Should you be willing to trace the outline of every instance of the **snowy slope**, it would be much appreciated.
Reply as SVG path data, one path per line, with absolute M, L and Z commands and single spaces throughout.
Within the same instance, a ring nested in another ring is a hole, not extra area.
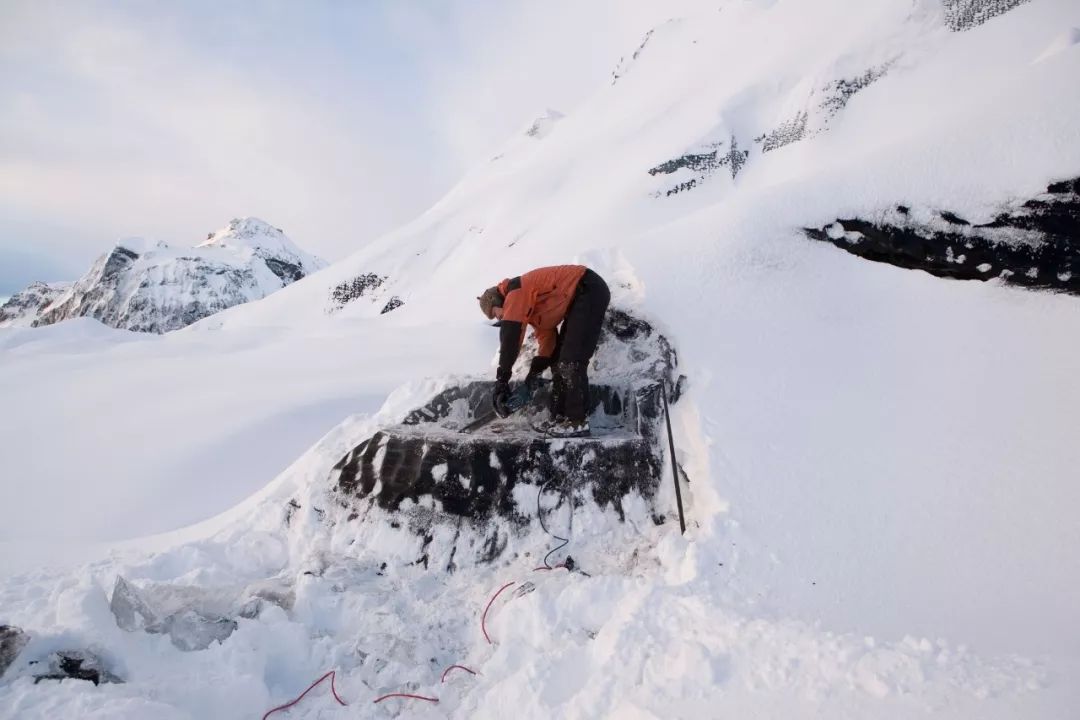
M 96 261 L 89 271 L 41 312 L 35 324 L 46 325 L 74 317 L 93 317 L 112 327 L 136 331 L 162 333 L 177 329 L 229 307 L 259 299 L 325 266 L 325 262 L 300 250 L 281 231 L 256 218 L 234 219 L 194 249 L 179 249 L 137 238 L 123 240 Z
M 787 2 L 713 3 L 655 28 L 587 105 L 544 114 L 422 217 L 312 278 L 159 339 L 79 325 L 4 330 L 0 388 L 19 413 L 0 419 L 6 467 L 22 512 L 3 545 L 8 567 L 47 551 L 50 531 L 85 540 L 116 540 L 109 528 L 170 531 L 202 509 L 207 524 L 118 546 L 109 558 L 75 568 L 14 573 L 0 585 L 0 618 L 34 633 L 25 658 L 72 646 L 96 648 L 128 682 L 119 686 L 34 685 L 24 665 L 0 679 L 0 706 L 28 718 L 76 708 L 83 717 L 248 717 L 291 699 L 328 668 L 337 668 L 342 709 L 322 687 L 289 713 L 294 717 L 567 717 L 1069 717 L 1080 704 L 1074 678 L 1080 667 L 1080 558 L 1061 549 L 1078 547 L 1080 384 L 1075 372 L 1080 306 L 1073 297 L 946 280 L 856 258 L 805 237 L 801 229 L 904 206 L 954 210 L 974 220 L 1080 173 L 1080 46 L 1069 41 L 1080 14 L 1072 3 L 1033 0 L 956 33 L 943 5 L 927 0 Z M 484 287 L 543 262 L 585 261 L 610 280 L 614 302 L 649 316 L 675 343 L 689 390 L 672 410 L 678 457 L 687 474 L 688 536 L 672 525 L 626 528 L 588 507 L 575 517 L 569 550 L 589 573 L 530 577 L 531 564 L 479 568 L 448 575 L 395 563 L 416 553 L 389 530 L 352 545 L 327 494 L 329 469 L 355 443 L 406 413 L 461 374 L 489 375 L 497 339 L 477 313 L 474 297 Z M 271 606 L 204 651 L 180 653 L 162 636 L 117 629 L 106 600 L 119 573 L 147 593 L 186 592 L 203 604 L 269 582 L 291 594 L 287 610 Z M 492 602 L 486 644 L 477 620 L 500 585 L 529 580 L 536 591 Z M 130 411 L 88 431 L 86 419 L 120 394 Z M 291 466 L 274 481 L 246 467 L 270 455 Z M 394 690 L 438 696 L 440 703 L 371 700 Z M 70 508 L 50 502 L 56 491 L 82 493 Z M 439 678 L 452 662 L 481 672 Z M 96 487 L 69 481 L 90 465 Z M 74 507 L 93 502 L 98 516 L 89 520 Z M 112 441 L 136 434 L 130 452 Z M 237 497 L 266 485 L 231 511 Z

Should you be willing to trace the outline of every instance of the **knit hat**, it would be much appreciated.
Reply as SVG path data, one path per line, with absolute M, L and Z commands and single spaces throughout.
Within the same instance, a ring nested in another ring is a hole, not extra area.
M 491 287 L 486 290 L 477 298 L 479 302 L 480 308 L 484 315 L 489 319 L 493 318 L 493 307 L 502 307 L 504 299 L 497 287 Z

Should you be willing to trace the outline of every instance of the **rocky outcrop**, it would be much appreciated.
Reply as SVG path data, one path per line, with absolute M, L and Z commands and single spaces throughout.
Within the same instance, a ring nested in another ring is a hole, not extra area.
M 106 667 L 106 663 L 96 654 L 87 650 L 66 650 L 53 653 L 48 658 L 46 672 L 34 675 L 36 684 L 43 680 L 59 680 L 74 679 L 92 682 L 95 686 L 104 683 L 121 683 L 125 681 Z
M 669 176 L 674 183 L 652 193 L 652 197 L 666 197 L 690 190 L 703 184 L 719 169 L 725 168 L 734 180 L 753 156 L 770 152 L 826 131 L 834 117 L 843 110 L 851 98 L 886 75 L 894 62 L 893 61 L 870 67 L 853 76 L 815 83 L 805 97 L 792 97 L 790 101 L 798 100 L 801 109 L 772 127 L 762 125 L 753 138 L 753 145 L 742 142 L 724 126 L 718 126 L 681 156 L 660 163 L 649 169 L 648 173 L 653 176 Z M 727 139 L 717 140 L 718 135 Z
M 112 327 L 143 332 L 162 333 L 181 328 L 232 306 L 259 299 L 325 266 L 325 262 L 300 250 L 279 230 L 256 218 L 232 220 L 227 227 L 209 235 L 206 241 L 193 248 L 180 249 L 139 239 L 124 240 L 97 260 L 90 271 L 42 310 L 34 325 L 45 325 L 80 316 L 92 317 Z
M 557 507 L 591 507 L 620 521 L 633 515 L 640 522 L 642 508 L 651 508 L 643 519 L 658 523 L 666 521 L 666 513 L 652 507 L 663 472 L 663 444 L 659 441 L 660 383 L 670 383 L 675 354 L 668 342 L 645 321 L 622 310 L 611 310 L 589 373 L 595 379 L 590 388 L 590 437 L 554 441 L 531 428 L 531 416 L 544 412 L 548 395 L 539 390 L 528 409 L 505 419 L 492 419 L 477 428 L 474 423 L 490 414 L 493 382 L 477 381 L 447 388 L 407 415 L 399 424 L 385 427 L 360 442 L 336 464 L 330 476 L 330 501 L 339 507 L 342 525 L 355 524 L 357 533 L 378 532 L 380 523 L 413 536 L 421 543 L 419 555 L 409 561 L 453 572 L 459 566 L 493 562 L 512 550 L 516 538 L 524 538 L 540 521 L 540 500 L 557 501 Z M 301 506 L 295 499 L 286 508 L 286 523 Z
M 710 144 L 711 150 L 691 152 L 660 164 L 648 170 L 650 175 L 671 175 L 687 169 L 693 175 L 662 191 L 653 192 L 653 197 L 668 196 L 692 189 L 707 179 L 718 169 L 727 168 L 733 180 L 746 163 L 749 156 L 749 150 L 740 149 L 736 136 L 731 136 L 729 143 L 719 142 Z M 727 149 L 721 152 L 725 145 Z
M 1009 11 L 1030 0 L 943 0 L 945 11 L 946 23 L 951 30 L 958 31 L 967 30 L 977 26 L 992 18 Z
M 998 279 L 1009 284 L 1080 294 L 1080 182 L 1080 178 L 1050 184 L 1046 192 L 999 214 L 989 223 L 975 224 L 948 210 L 915 209 L 900 205 L 872 220 L 858 218 L 840 219 L 826 227 L 804 229 L 808 237 L 830 243 L 857 256 L 906 268 L 923 270 L 939 277 L 975 280 Z
M 0 306 L 0 327 L 31 327 L 38 319 L 42 311 L 46 308 L 65 292 L 70 287 L 72 283 L 56 283 L 34 282 L 26 288 L 13 296 Z
M 381 288 L 388 278 L 374 273 L 365 273 L 339 283 L 331 289 L 329 311 L 333 312 L 342 308 L 346 305 L 364 297 L 374 300 L 376 291 Z

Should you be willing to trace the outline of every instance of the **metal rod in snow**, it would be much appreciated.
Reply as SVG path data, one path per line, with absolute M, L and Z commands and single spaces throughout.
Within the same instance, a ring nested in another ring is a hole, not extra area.
M 675 450 L 670 419 L 669 405 L 666 390 L 666 382 L 661 381 L 661 390 L 664 403 L 665 417 L 670 450 L 674 484 L 680 523 L 681 533 L 684 534 L 686 529 L 682 499 L 678 476 L 678 470 L 675 455 Z

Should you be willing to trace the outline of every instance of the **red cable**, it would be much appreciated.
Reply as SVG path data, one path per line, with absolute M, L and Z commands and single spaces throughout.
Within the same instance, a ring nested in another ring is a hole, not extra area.
M 442 675 L 441 682 L 445 683 L 446 678 L 450 671 L 456 669 L 463 670 L 475 676 L 477 673 L 469 668 L 464 666 L 455 664 L 450 666 L 445 669 Z
M 502 586 L 492 597 L 487 604 L 483 612 L 481 620 L 481 625 L 483 634 L 489 645 L 493 643 L 486 630 L 486 616 L 495 599 L 506 589 L 517 583 L 513 581 Z
M 440 701 L 436 698 L 406 693 L 391 693 L 380 697 L 373 701 L 374 703 L 378 703 L 389 698 L 398 697 L 422 700 L 435 703 Z
M 265 713 L 262 720 L 266 720 L 272 713 L 290 708 L 298 703 L 315 687 L 328 677 L 331 677 L 331 690 L 336 701 L 343 706 L 348 706 L 337 694 L 335 685 L 336 671 L 331 670 L 312 683 L 309 687 L 294 700 L 286 704 L 274 708 Z
M 290 702 L 271 709 L 264 714 L 262 720 L 266 720 L 274 712 L 285 710 L 297 704 L 313 689 L 328 677 L 331 679 L 331 690 L 334 698 L 341 706 L 348 706 L 336 692 L 336 670 L 331 670 L 316 680 L 296 698 Z M 484 637 L 489 644 L 494 644 L 486 629 L 486 617 L 493 603 L 503 591 L 517 583 L 513 580 L 499 588 L 488 602 L 482 614 L 481 621 L 481 626 Z M 395 697 L 421 700 L 436 703 L 440 701 L 436 698 L 407 693 L 390 693 L 377 698 L 373 702 L 378 703 L 384 700 Z M 440 681 L 444 684 L 448 674 L 455 669 L 463 670 L 475 676 L 478 673 L 465 666 L 455 664 L 445 668 Z M 568 569 L 564 563 L 553 567 L 536 567 L 533 571 L 544 571 L 558 569 Z

